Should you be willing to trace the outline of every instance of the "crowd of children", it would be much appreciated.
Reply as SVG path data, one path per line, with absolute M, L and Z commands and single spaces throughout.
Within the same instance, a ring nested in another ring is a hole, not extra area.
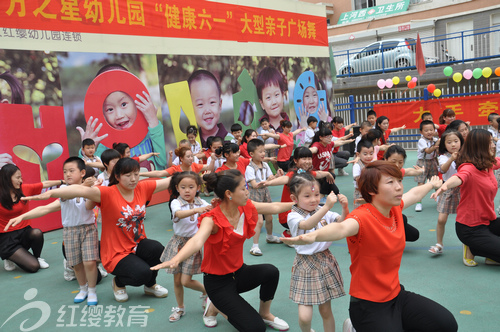
M 239 330 L 257 331 L 268 325 L 279 330 L 288 330 L 288 323 L 270 313 L 270 305 L 278 283 L 277 269 L 269 264 L 248 266 L 243 263 L 242 244 L 245 239 L 253 238 L 250 255 L 263 256 L 259 243 L 262 226 L 266 231 L 266 242 L 294 246 L 296 256 L 292 269 L 289 299 L 298 304 L 298 323 L 301 331 L 310 332 L 314 305 L 319 306 L 324 331 L 335 331 L 335 321 L 331 308 L 331 300 L 344 295 L 343 281 L 337 261 L 329 249 L 332 241 L 347 238 L 352 257 L 351 304 L 352 325 L 359 331 L 370 331 L 370 325 L 362 317 L 361 303 L 366 302 L 366 312 L 376 310 L 374 303 L 387 303 L 398 297 L 433 306 L 443 317 L 428 316 L 425 321 L 447 326 L 443 330 L 456 330 L 456 323 L 447 310 L 425 298 L 416 299 L 402 288 L 380 276 L 371 281 L 368 276 L 367 250 L 379 251 L 394 264 L 386 268 L 382 261 L 371 266 L 382 275 L 398 273 L 404 240 L 415 241 L 419 238 L 419 231 L 409 224 L 402 210 L 414 204 L 417 212 L 422 211 L 421 199 L 432 189 L 438 189 L 436 242 L 428 251 L 435 255 L 443 254 L 445 225 L 450 214 L 456 214 L 461 205 L 461 184 L 470 185 L 470 174 L 459 167 L 464 163 L 477 165 L 491 177 L 495 158 L 479 157 L 463 157 L 461 148 L 470 143 L 469 124 L 456 119 L 453 110 L 445 109 L 435 125 L 431 113 L 424 113 L 420 124 L 416 167 L 403 168 L 407 152 L 400 146 L 388 143 L 390 135 L 407 127 L 389 128 L 389 119 L 370 110 L 365 121 L 360 123 L 358 137 L 349 132 L 356 122 L 344 126 L 344 119 L 335 115 L 330 122 L 320 121 L 314 116 L 307 117 L 307 126 L 295 130 L 283 108 L 286 86 L 280 73 L 266 66 L 257 77 L 257 94 L 264 113 L 257 130 L 234 123 L 229 134 L 220 122 L 221 94 L 219 82 L 209 71 L 196 71 L 188 80 L 198 125 L 186 127 L 186 136 L 170 154 L 165 168 L 139 173 L 139 163 L 163 153 L 154 152 L 130 158 L 130 147 L 125 143 L 118 143 L 96 155 L 96 144 L 90 137 L 82 140 L 81 157 L 72 157 L 65 161 L 63 168 L 65 186 L 41 194 L 41 188 L 64 184 L 51 182 L 21 186 L 20 170 L 9 164 L 0 170 L 1 209 L 8 211 L 1 219 L 0 254 L 8 271 L 14 269 L 16 264 L 25 271 L 34 272 L 49 265 L 40 257 L 44 238 L 24 221 L 61 210 L 65 253 L 68 265 L 73 269 L 80 289 L 73 302 L 98 305 L 96 286 L 104 272 L 97 270 L 101 258 L 107 271 L 115 276 L 112 283 L 114 297 L 119 303 L 128 300 L 125 285 L 144 286 L 145 294 L 166 297 L 169 291 L 156 283 L 156 270 L 163 268 L 172 275 L 177 306 L 173 307 L 168 321 L 175 322 L 185 315 L 184 287 L 201 292 L 204 324 L 209 327 L 217 326 L 216 316 L 220 311 Z M 171 197 L 169 204 L 174 234 L 166 246 L 146 238 L 143 224 L 145 209 L 153 193 L 168 189 Z M 474 255 L 488 255 L 492 249 L 490 263 L 496 263 L 498 240 L 491 240 L 494 249 L 482 248 L 467 230 L 461 230 L 464 239 L 463 264 L 475 267 Z M 352 163 L 354 193 L 351 205 L 355 210 L 349 214 L 349 200 L 335 183 L 335 177 L 348 175 L 344 168 Z M 256 312 L 236 293 L 252 289 L 261 286 L 260 311 Z M 500 155 L 500 115 L 493 113 L 488 116 L 492 144 Z M 414 176 L 417 187 L 404 195 L 399 187 L 403 176 Z M 273 204 L 268 186 L 283 186 L 281 204 Z M 60 198 L 52 203 L 29 210 L 26 200 Z M 382 317 L 368 317 L 376 327 L 397 325 L 395 316 L 384 322 Z M 273 214 L 277 214 L 284 231 L 281 238 L 273 234 Z M 350 161 L 351 153 L 338 148 L 354 142 L 356 157 Z M 209 195 L 213 190 L 217 197 L 211 204 L 199 197 L 200 191 Z M 390 234 L 383 234 L 366 220 L 376 219 Z M 204 272 L 204 284 L 192 279 L 193 275 Z M 86 181 L 88 166 L 96 175 L 94 179 Z M 341 206 L 342 214 L 329 211 L 338 202 Z M 101 248 L 96 223 L 102 221 Z M 299 147 L 293 137 L 302 133 L 304 138 Z M 139 176 L 165 179 L 139 182 Z M 386 241 L 387 248 L 375 247 L 379 239 Z M 360 242 L 360 234 L 369 230 L 366 242 Z M 361 283 L 372 285 L 373 289 L 366 289 Z M 447 184 L 442 187 L 437 175 Z M 394 192 L 399 194 L 394 198 L 387 198 Z M 228 288 L 231 283 L 237 284 L 233 290 Z M 259 316 L 265 324 L 254 321 Z M 404 227 L 396 229 L 399 220 Z M 414 319 L 416 325 L 425 320 Z

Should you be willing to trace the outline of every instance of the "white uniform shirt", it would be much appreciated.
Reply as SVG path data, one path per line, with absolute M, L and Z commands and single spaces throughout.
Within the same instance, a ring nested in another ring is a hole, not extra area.
M 95 216 L 93 210 L 87 210 L 85 207 L 85 199 L 80 197 L 75 198 L 66 200 L 60 199 L 61 211 L 61 215 L 62 223 L 63 227 L 73 227 L 87 224 L 91 224 L 95 223 Z M 66 186 L 67 185 L 62 185 L 61 188 Z
M 304 139 L 304 143 L 306 147 L 309 147 L 312 143 L 312 141 L 314 137 L 316 131 L 317 131 L 317 127 L 315 131 L 310 127 L 308 127 L 305 132 Z
M 338 220 L 341 216 L 339 214 L 331 211 L 328 211 L 318 224 L 310 230 L 299 229 L 299 223 L 306 220 L 319 210 L 319 206 L 316 210 L 309 213 L 301 209 L 294 205 L 292 208 L 290 213 L 288 214 L 287 221 L 291 233 L 293 237 L 301 235 L 312 232 Z M 299 245 L 295 247 L 297 254 L 307 255 L 311 255 L 315 253 L 321 252 L 329 248 L 332 242 L 315 242 L 308 245 Z
M 438 156 L 439 170 L 443 175 L 443 177 L 442 175 L 443 181 L 446 181 L 457 172 L 456 165 L 455 161 L 453 161 L 448 169 L 448 171 L 444 173 L 441 170 L 441 166 L 447 162 L 450 158 L 452 156 L 448 153 Z
M 171 201 L 171 209 L 173 217 L 172 221 L 173 223 L 173 230 L 175 235 L 183 237 L 191 237 L 195 235 L 198 230 L 198 220 L 199 214 L 197 213 L 191 216 L 181 219 L 174 216 L 177 211 L 183 211 L 190 210 L 196 208 L 211 205 L 204 200 L 200 199 L 199 197 L 195 197 L 193 203 L 189 203 L 180 197 Z
M 268 164 L 264 162 L 262 162 L 262 167 L 256 170 L 253 168 L 258 166 L 252 161 L 250 161 L 250 163 L 247 167 L 245 173 L 245 178 L 247 183 L 248 183 L 253 180 L 255 180 L 257 184 L 258 183 L 264 181 L 273 174 Z M 252 167 L 252 163 L 253 165 L 255 167 Z
M 214 164 L 214 170 L 216 170 L 222 166 L 226 161 L 226 159 L 224 158 L 216 158 Z M 207 160 L 207 165 L 209 165 L 211 163 L 212 157 L 210 156 Z
M 107 172 L 108 171 L 103 171 L 102 173 L 98 175 L 97 179 L 100 180 L 102 180 L 102 182 L 101 186 L 109 186 L 109 176 Z
M 426 160 L 427 159 L 431 159 L 435 158 L 437 154 L 437 150 L 433 151 L 432 153 L 428 154 L 425 153 L 424 150 L 431 147 L 436 143 L 437 139 L 436 137 L 432 137 L 434 138 L 432 140 L 428 140 L 424 138 L 420 138 L 418 142 L 418 146 L 417 159 L 424 159 L 424 155 Z

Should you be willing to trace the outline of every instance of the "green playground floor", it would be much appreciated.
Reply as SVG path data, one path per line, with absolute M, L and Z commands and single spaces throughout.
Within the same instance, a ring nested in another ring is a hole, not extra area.
M 152 331 L 197 331 L 209 330 L 203 325 L 201 304 L 199 293 L 186 289 L 185 294 L 186 314 L 177 323 L 169 323 L 168 318 L 176 303 L 173 288 L 173 277 L 161 271 L 157 282 L 170 290 L 168 298 L 158 299 L 145 296 L 141 288 L 128 287 L 129 301 L 121 304 L 115 302 L 111 289 L 112 276 L 108 276 L 97 286 L 99 306 L 90 309 L 85 304 L 74 305 L 73 298 L 79 286 L 76 281 L 67 282 L 63 278 L 62 254 L 61 250 L 62 230 L 45 233 L 45 244 L 42 257 L 50 264 L 50 268 L 34 274 L 28 274 L 18 269 L 9 273 L 0 267 L 1 296 L 0 331 L 55 331 L 59 330 L 86 331 L 97 328 L 120 331 L 138 331 L 145 328 Z M 435 229 L 437 220 L 436 203 L 428 197 L 423 200 L 423 212 L 416 213 L 412 207 L 404 211 L 410 223 L 420 230 L 420 240 L 407 244 L 400 271 L 400 280 L 406 289 L 428 297 L 442 304 L 452 312 L 458 322 L 460 331 L 498 331 L 500 324 L 497 314 L 500 307 L 500 286 L 494 284 L 500 280 L 500 266 L 485 266 L 484 258 L 476 257 L 479 265 L 473 268 L 464 266 L 461 259 L 461 244 L 456 236 L 454 228 L 454 216 L 449 217 L 444 242 L 444 252 L 440 257 L 433 256 L 426 250 L 436 242 Z M 260 247 L 265 255 L 258 257 L 250 255 L 251 240 L 245 244 L 244 259 L 247 264 L 268 262 L 276 265 L 280 271 L 280 283 L 272 307 L 272 312 L 289 323 L 291 331 L 298 331 L 297 305 L 288 299 L 291 268 L 295 253 L 293 249 L 281 244 L 266 244 L 265 235 L 261 234 Z M 172 234 L 172 224 L 167 204 L 149 207 L 147 211 L 146 230 L 149 237 L 166 244 Z M 349 268 L 350 260 L 346 243 L 342 240 L 332 245 L 331 250 L 339 262 L 347 293 L 349 288 L 350 278 Z M 337 331 L 341 331 L 343 322 L 348 316 L 349 295 L 332 301 L 332 308 L 336 321 Z M 353 187 L 352 176 L 337 177 L 337 184 L 342 192 L 352 201 Z M 233 327 L 219 315 L 218 325 L 213 331 L 234 331 Z M 253 306 L 258 307 L 258 291 L 252 291 L 243 295 Z M 322 331 L 322 323 L 319 313 L 315 308 L 312 327 L 317 331 Z M 273 201 L 280 201 L 282 187 L 275 187 L 270 189 Z M 410 152 L 405 167 L 411 167 L 416 162 L 416 152 Z M 416 185 L 412 178 L 405 178 L 403 182 L 407 190 Z M 274 232 L 279 235 L 283 229 L 274 217 Z M 335 206 L 332 210 L 341 212 L 340 206 Z M 351 165 L 346 170 L 351 173 Z M 201 280 L 200 274 L 195 279 Z

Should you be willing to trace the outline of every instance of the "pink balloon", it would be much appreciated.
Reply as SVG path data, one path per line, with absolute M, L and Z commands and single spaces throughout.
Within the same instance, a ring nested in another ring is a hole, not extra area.
M 386 81 L 382 79 L 379 79 L 377 82 L 377 86 L 381 89 L 383 89 L 385 87 L 386 83 Z
M 470 80 L 473 76 L 473 74 L 472 70 L 468 69 L 463 72 L 463 76 L 466 80 Z
M 413 77 L 411 80 L 411 81 L 416 83 L 417 81 L 417 77 Z
M 393 87 L 393 83 L 392 79 L 386 79 L 385 82 L 385 84 L 387 88 L 391 88 Z

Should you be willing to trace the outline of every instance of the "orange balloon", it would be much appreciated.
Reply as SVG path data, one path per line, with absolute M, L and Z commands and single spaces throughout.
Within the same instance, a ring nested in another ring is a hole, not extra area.
M 496 74 L 494 75 L 500 76 L 500 67 L 497 67 L 494 72 Z

